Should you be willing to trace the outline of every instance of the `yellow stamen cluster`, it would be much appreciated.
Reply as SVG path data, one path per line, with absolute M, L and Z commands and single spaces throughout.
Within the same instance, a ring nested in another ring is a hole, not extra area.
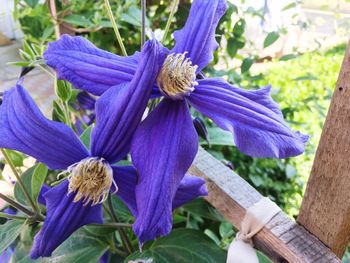
M 164 62 L 161 70 L 157 78 L 157 82 L 158 86 L 165 96 L 175 99 L 183 99 L 183 97 L 193 92 L 194 88 L 198 83 L 196 80 L 196 74 L 197 66 L 192 64 L 189 58 L 186 58 L 186 52 L 182 54 L 171 54 L 167 56 Z
M 67 169 L 66 173 L 69 173 L 68 179 L 69 181 L 68 192 L 68 196 L 71 192 L 76 194 L 74 201 L 75 202 L 82 200 L 85 206 L 91 202 L 91 205 L 95 205 L 99 204 L 103 202 L 107 199 L 112 184 L 114 183 L 115 193 L 118 189 L 113 179 L 113 171 L 109 164 L 103 159 L 91 157 L 83 160 L 71 166 Z

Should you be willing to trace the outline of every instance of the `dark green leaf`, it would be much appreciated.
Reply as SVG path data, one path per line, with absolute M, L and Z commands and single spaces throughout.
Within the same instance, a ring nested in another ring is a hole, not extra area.
M 134 219 L 131 213 L 127 207 L 117 196 L 113 195 L 112 198 L 112 204 L 114 211 L 116 211 L 118 218 L 123 222 L 131 223 Z
M 32 176 L 36 167 L 37 166 L 33 166 L 23 173 L 21 177 L 23 183 L 26 188 L 31 196 L 32 196 L 32 191 L 31 187 L 32 181 Z M 30 204 L 28 204 L 24 194 L 20 187 L 18 183 L 16 183 L 14 189 L 14 196 L 17 201 L 23 204 L 28 206 Z
M 242 63 L 241 66 L 241 73 L 245 73 L 245 72 L 249 71 L 249 70 L 253 64 L 254 62 L 255 61 L 251 58 L 245 58 Z
M 31 184 L 32 196 L 35 202 L 37 202 L 40 191 L 45 180 L 47 175 L 48 169 L 44 164 L 40 163 L 36 166 L 31 179 Z
M 11 160 L 15 167 L 21 167 L 23 166 L 23 162 L 25 158 L 26 157 L 22 154 L 18 152 L 12 150 L 8 150 L 7 148 L 6 152 Z
M 179 263 L 183 262 L 222 263 L 226 262 L 226 252 L 219 247 L 208 237 L 200 231 L 191 229 L 175 229 L 169 236 L 161 238 L 152 243 L 146 244 L 144 251 L 141 253 L 137 252 L 130 256 L 124 261 L 126 263 L 132 260 L 144 259 L 142 260 L 153 259 L 153 263 L 166 263 L 175 262 Z
M 24 221 L 16 220 L 11 220 L 2 225 L 0 225 L 0 251 L 3 251 L 14 242 L 17 237 L 20 233 L 24 224 Z
M 267 36 L 264 41 L 264 48 L 265 48 L 271 45 L 277 41 L 279 37 L 280 36 L 278 32 L 269 32 Z
M 307 75 L 301 76 L 294 79 L 294 81 L 298 81 L 313 80 L 318 80 L 318 79 L 317 77 L 313 75 L 308 73 Z
M 108 248 L 108 244 L 104 243 L 98 238 L 89 234 L 88 232 L 83 229 L 80 229 L 76 232 L 60 246 L 55 251 L 52 256 L 50 260 L 56 263 L 65 263 L 69 262 L 80 263 L 95 263 L 99 261 L 99 259 L 105 252 Z
M 246 26 L 245 20 L 241 19 L 237 21 L 233 29 L 233 33 L 235 37 L 239 37 L 244 34 L 245 28 L 245 24 Z
M 184 209 L 193 214 L 215 221 L 223 222 L 225 220 L 224 219 L 220 213 L 206 201 L 202 198 L 198 198 L 183 206 Z

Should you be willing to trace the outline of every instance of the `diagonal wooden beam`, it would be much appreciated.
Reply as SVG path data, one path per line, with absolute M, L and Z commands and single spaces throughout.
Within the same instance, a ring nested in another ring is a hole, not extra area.
M 342 257 L 349 242 L 350 238 L 350 41 L 349 43 L 339 76 L 325 123 L 309 180 L 307 186 L 300 213 L 297 221 L 314 234 L 327 245 L 329 246 L 338 257 Z
M 280 212 L 255 236 L 254 243 L 258 249 L 262 251 L 267 255 L 275 262 L 287 262 L 298 263 L 307 262 L 330 263 L 341 262 L 332 251 L 303 227 L 299 225 L 282 212 Z M 189 173 L 203 178 L 207 181 L 207 186 L 209 193 L 207 200 L 222 213 L 224 217 L 238 229 L 247 209 L 262 198 L 262 195 L 258 192 L 244 180 L 204 150 L 200 148 L 193 165 L 190 169 Z

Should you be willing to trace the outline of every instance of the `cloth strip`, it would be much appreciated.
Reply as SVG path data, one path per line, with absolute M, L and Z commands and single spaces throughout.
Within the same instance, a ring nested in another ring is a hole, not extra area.
M 227 263 L 259 263 L 259 261 L 255 251 L 253 245 L 252 237 L 256 234 L 277 214 L 282 210 L 268 198 L 264 197 L 248 209 L 244 218 L 241 223 L 241 227 L 240 232 L 237 233 L 236 238 L 232 242 L 229 248 L 228 252 Z

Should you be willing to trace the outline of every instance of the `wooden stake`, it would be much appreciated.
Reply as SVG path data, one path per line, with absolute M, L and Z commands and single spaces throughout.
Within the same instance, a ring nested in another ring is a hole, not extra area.
M 326 121 L 323 130 L 321 138 L 316 154 L 313 166 L 302 204 L 300 214 L 297 221 L 315 235 L 328 246 L 340 259 L 343 255 L 350 239 L 350 42 L 343 62 Z
M 339 258 L 334 254 L 323 243 L 310 233 L 303 227 L 299 225 L 282 212 L 279 212 L 254 238 L 254 243 L 256 247 L 270 257 L 274 262 L 281 262 L 302 263 L 306 262 L 329 263 L 341 262 Z M 200 148 L 193 165 L 190 169 L 189 173 L 206 179 L 209 194 L 207 200 L 222 213 L 225 218 L 239 230 L 245 213 L 247 209 L 263 197 L 258 192 L 244 180 L 204 150 Z

